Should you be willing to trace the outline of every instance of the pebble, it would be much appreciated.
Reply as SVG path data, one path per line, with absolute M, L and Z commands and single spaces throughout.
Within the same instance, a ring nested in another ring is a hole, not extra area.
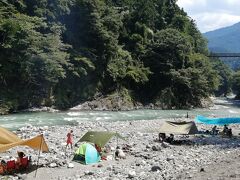
M 157 171 L 161 171 L 161 168 L 158 166 L 153 166 L 151 169 L 151 171 L 156 172 Z
M 128 172 L 128 177 L 130 178 L 134 178 L 136 176 L 136 172 L 132 170 Z
M 74 164 L 73 163 L 69 163 L 67 167 L 70 168 L 74 168 Z
M 57 166 L 57 164 L 56 163 L 52 163 L 48 166 L 52 168 L 58 167 Z
M 96 166 L 100 168 L 104 166 L 102 164 L 98 164 L 98 165 Z
M 114 167 L 111 166 L 107 167 L 108 172 L 109 171 L 112 171 L 114 169 L 112 168 Z
M 85 171 L 84 174 L 87 175 L 92 175 L 95 174 L 91 171 Z
M 158 147 L 154 146 L 152 146 L 152 150 L 154 151 L 158 151 L 160 149 Z
M 14 178 L 16 179 L 21 179 L 26 180 L 27 178 L 27 174 L 20 174 L 22 175 L 17 175 L 19 176 Z

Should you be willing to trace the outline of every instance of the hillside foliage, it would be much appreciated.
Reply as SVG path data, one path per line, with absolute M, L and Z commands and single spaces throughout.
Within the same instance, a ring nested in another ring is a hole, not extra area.
M 85 101 L 93 99 L 97 96 L 104 96 L 127 90 L 131 96 L 132 102 L 140 102 L 144 104 L 154 103 L 166 108 L 179 108 L 199 106 L 201 99 L 213 94 L 224 81 L 228 81 L 228 74 L 223 71 L 220 75 L 218 68 L 224 68 L 213 64 L 207 57 L 207 43 L 197 28 L 194 21 L 176 4 L 176 0 L 60 0 L 1 0 L 0 6 L 0 106 L 6 107 L 11 111 L 39 106 L 54 106 L 58 108 L 65 109 Z M 228 86 L 224 92 L 229 90 Z

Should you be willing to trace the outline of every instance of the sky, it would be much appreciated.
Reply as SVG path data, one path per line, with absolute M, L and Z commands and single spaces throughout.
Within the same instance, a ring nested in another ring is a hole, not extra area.
M 177 4 L 185 10 L 191 18 L 195 20 L 198 27 L 202 33 L 209 31 L 210 31 L 235 24 L 235 23 L 240 22 L 240 0 L 178 0 Z

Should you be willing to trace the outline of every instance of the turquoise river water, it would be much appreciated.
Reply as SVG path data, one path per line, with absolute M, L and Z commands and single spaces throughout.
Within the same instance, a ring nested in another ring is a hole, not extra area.
M 12 114 L 10 115 L 0 116 L 0 126 L 2 126 L 10 129 L 14 129 L 25 126 L 30 124 L 35 126 L 67 125 L 75 124 L 82 121 L 121 121 L 144 120 L 163 120 L 169 118 L 175 118 L 186 117 L 187 111 L 190 118 L 195 119 L 193 118 L 197 115 L 213 116 L 220 117 L 240 117 L 240 107 L 234 103 L 224 100 L 219 99 L 215 102 L 215 106 L 209 109 L 204 109 L 182 110 L 146 110 L 124 111 L 117 112 L 107 111 L 72 111 L 50 112 L 29 112 Z

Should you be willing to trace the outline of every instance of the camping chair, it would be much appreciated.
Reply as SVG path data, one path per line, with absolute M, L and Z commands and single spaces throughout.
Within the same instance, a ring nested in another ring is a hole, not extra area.
M 28 157 L 24 157 L 20 159 L 20 167 L 18 168 L 25 170 L 27 169 L 28 165 Z
M 7 172 L 10 173 L 14 172 L 16 169 L 16 167 L 15 160 L 9 160 L 11 161 L 7 161 Z

